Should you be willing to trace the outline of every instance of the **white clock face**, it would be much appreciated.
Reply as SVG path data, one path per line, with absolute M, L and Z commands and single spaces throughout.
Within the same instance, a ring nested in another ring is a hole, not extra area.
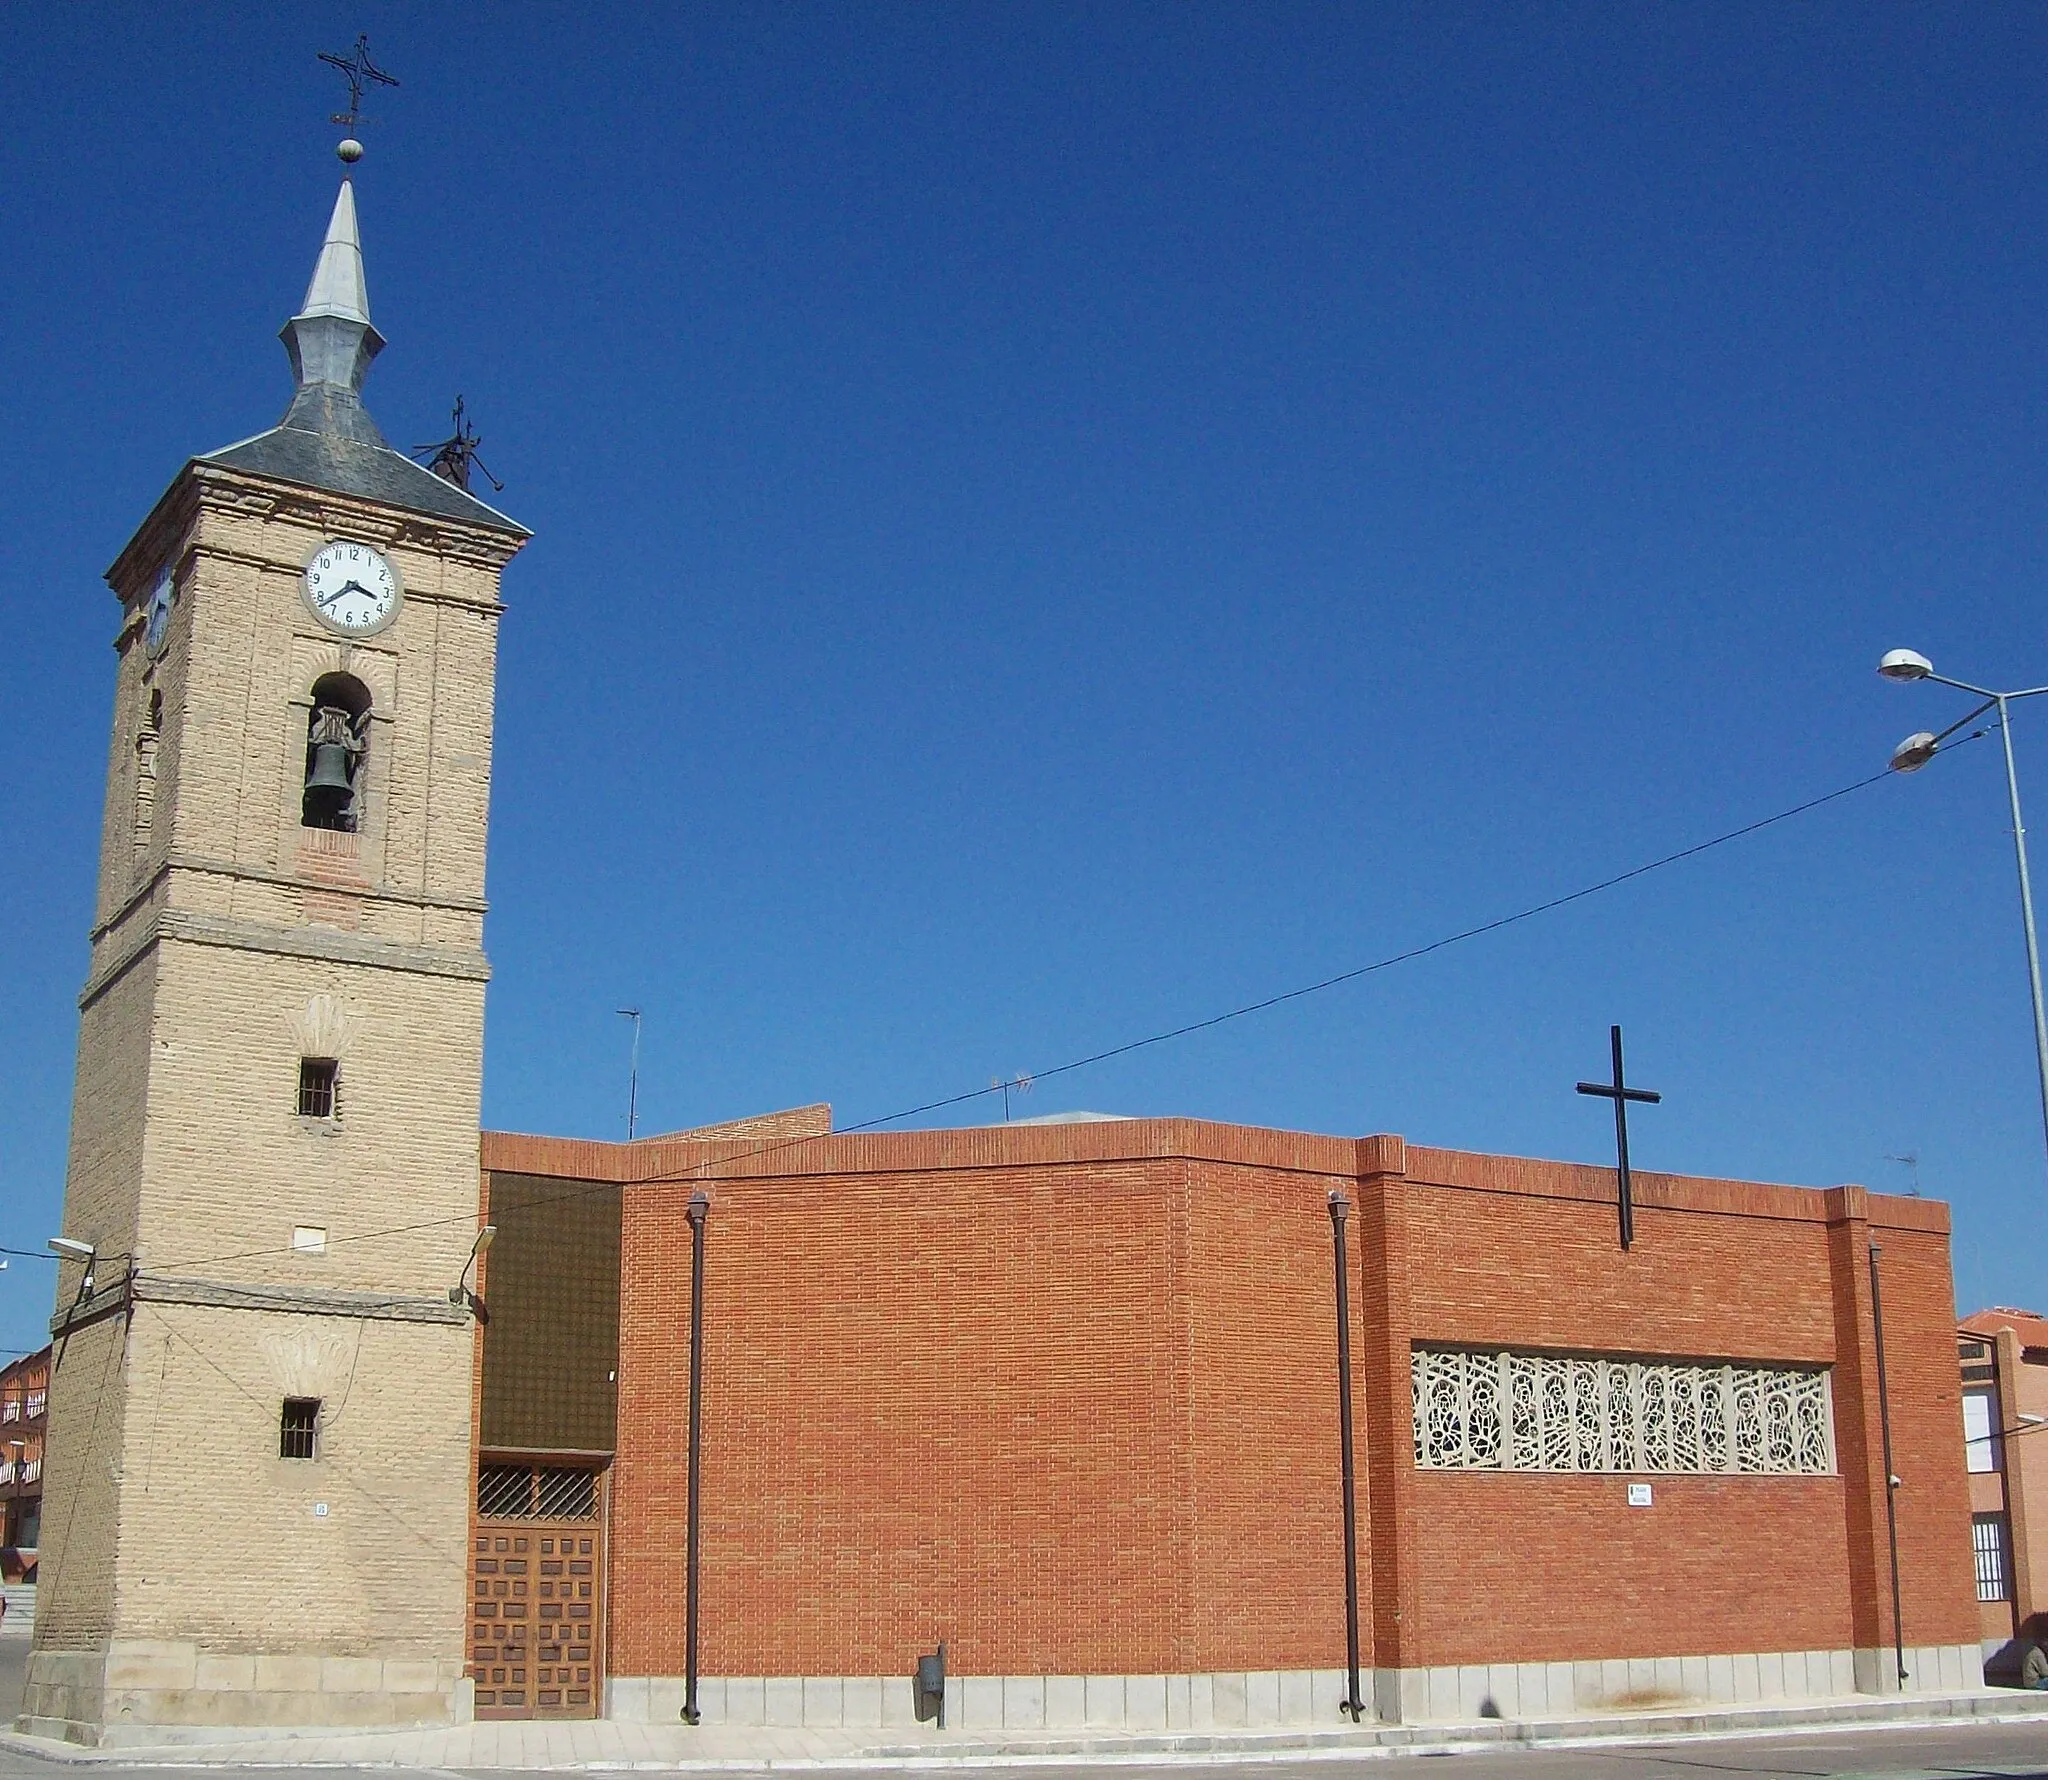
M 310 607 L 323 622 L 345 633 L 364 634 L 383 628 L 396 613 L 401 591 L 395 571 L 382 555 L 369 545 L 335 540 L 324 545 L 311 559 L 304 572 L 304 593 Z

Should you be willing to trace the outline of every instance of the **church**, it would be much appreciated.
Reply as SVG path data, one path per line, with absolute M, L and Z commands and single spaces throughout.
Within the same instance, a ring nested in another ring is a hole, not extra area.
M 389 446 L 361 399 L 377 352 L 353 187 L 344 177 L 303 303 L 282 330 L 295 388 L 277 426 L 187 461 L 107 572 L 120 612 L 102 845 L 81 1014 L 45 1463 L 40 1594 L 22 1724 L 86 1744 L 155 1743 L 199 1727 L 387 1725 L 593 1715 L 713 1724 L 1180 1728 L 1547 1716 L 1623 1706 L 1965 1688 L 1981 1680 L 1946 1207 L 1863 1190 L 1637 1174 L 1631 1204 L 1608 1169 L 1176 1118 L 1057 1117 L 991 1127 L 835 1134 L 824 1106 L 619 1144 L 481 1131 L 486 843 L 502 576 L 530 534 L 470 491 L 461 433 L 429 470 Z

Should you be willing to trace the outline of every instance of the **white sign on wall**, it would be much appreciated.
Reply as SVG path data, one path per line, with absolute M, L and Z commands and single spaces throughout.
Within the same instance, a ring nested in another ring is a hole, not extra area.
M 1627 1503 L 1632 1508 L 1647 1508 L 1653 1505 L 1653 1492 L 1652 1485 L 1646 1482 L 1630 1483 L 1627 1487 Z

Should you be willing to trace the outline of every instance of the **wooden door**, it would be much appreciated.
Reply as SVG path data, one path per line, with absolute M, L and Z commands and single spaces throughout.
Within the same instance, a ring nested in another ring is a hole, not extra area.
M 590 1468 L 486 1463 L 479 1471 L 471 1560 L 469 1673 L 474 1682 L 477 1719 L 593 1718 L 602 1704 L 606 1502 L 605 1473 Z

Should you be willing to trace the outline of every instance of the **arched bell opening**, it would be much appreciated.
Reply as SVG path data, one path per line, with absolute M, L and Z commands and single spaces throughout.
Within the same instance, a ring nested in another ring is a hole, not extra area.
M 358 825 L 369 743 L 371 699 L 368 689 L 350 674 L 329 673 L 317 680 L 312 687 L 302 804 L 302 826 L 354 833 Z

